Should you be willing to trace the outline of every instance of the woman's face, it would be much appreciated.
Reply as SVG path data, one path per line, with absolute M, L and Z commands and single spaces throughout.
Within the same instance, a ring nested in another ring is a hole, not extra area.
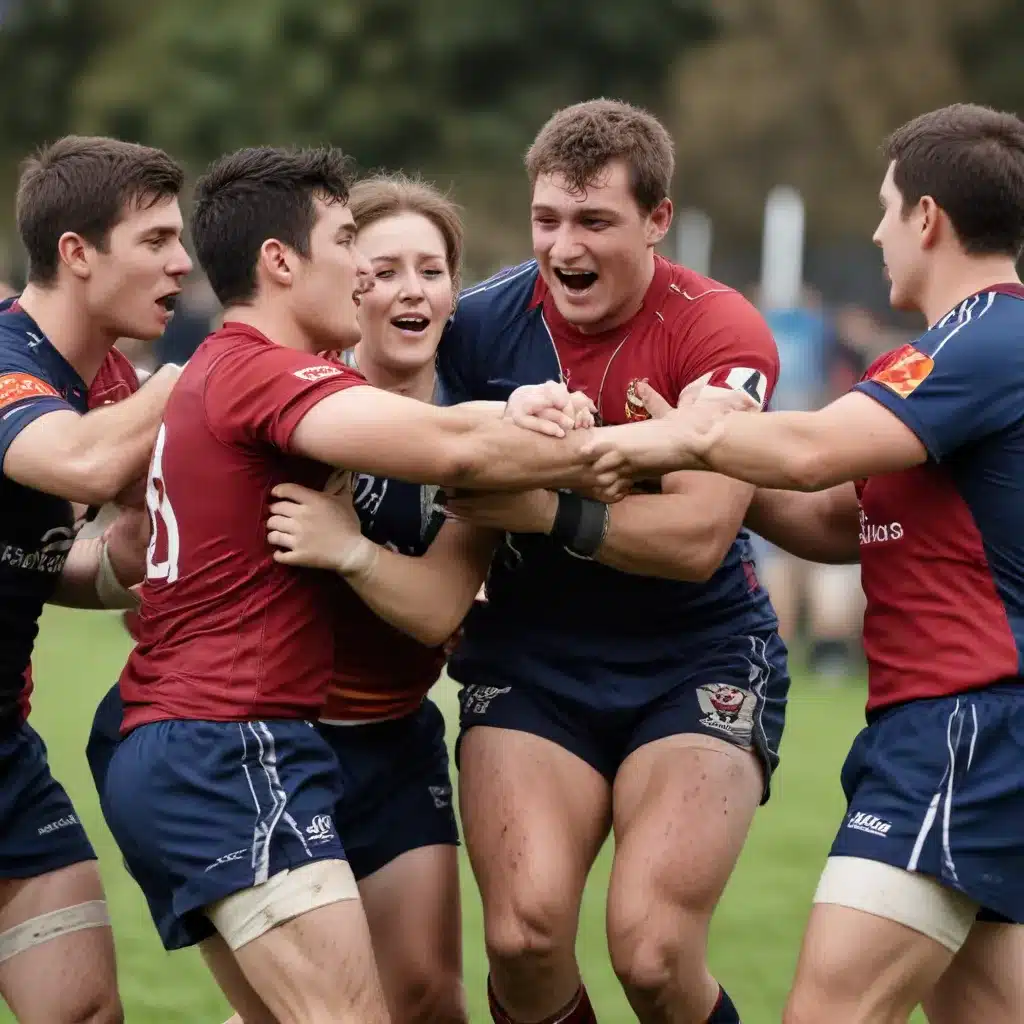
M 374 362 L 396 372 L 412 372 L 433 361 L 445 323 L 451 314 L 454 298 L 454 287 L 447 260 L 446 246 L 440 230 L 424 214 L 403 212 L 375 221 L 359 231 L 356 244 L 372 266 L 373 288 L 362 296 L 359 311 L 363 347 Z

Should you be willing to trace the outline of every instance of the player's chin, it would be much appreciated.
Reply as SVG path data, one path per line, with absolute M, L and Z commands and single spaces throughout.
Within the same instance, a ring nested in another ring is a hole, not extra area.
M 897 283 L 890 280 L 889 302 L 892 309 L 905 312 L 913 312 L 917 311 L 917 304 L 907 289 L 900 287 Z
M 601 301 L 595 296 L 578 297 L 568 295 L 564 289 L 552 292 L 557 309 L 563 318 L 569 323 L 577 328 L 585 331 L 599 325 L 607 319 L 609 312 L 606 302 Z

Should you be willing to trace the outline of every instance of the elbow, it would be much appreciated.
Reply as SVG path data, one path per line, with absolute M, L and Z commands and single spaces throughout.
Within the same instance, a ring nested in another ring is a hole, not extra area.
M 460 628 L 464 617 L 446 613 L 442 610 L 424 621 L 419 622 L 409 631 L 409 635 L 419 643 L 428 648 L 438 648 L 444 646 Z
M 125 485 L 120 474 L 106 461 L 86 456 L 75 459 L 67 465 L 66 484 L 62 496 L 71 501 L 91 506 L 100 506 L 115 500 Z
M 98 506 L 115 501 L 124 489 L 127 483 L 123 475 L 109 461 L 97 462 L 89 459 L 89 463 L 83 468 L 82 478 L 84 492 L 88 494 L 88 504 Z
M 697 543 L 692 546 L 690 555 L 677 578 L 682 581 L 698 584 L 705 584 L 709 582 L 721 566 L 735 539 L 735 534 L 723 536 L 719 524 L 709 524 Z
M 475 441 L 470 436 L 452 437 L 437 454 L 437 480 L 442 486 L 457 489 L 461 487 L 469 488 L 487 476 L 487 468 L 489 460 L 483 446 Z
M 784 485 L 786 489 L 805 492 L 813 492 L 826 489 L 835 483 L 833 470 L 827 453 L 814 445 L 808 444 L 789 454 L 784 463 L 784 471 L 787 481 Z

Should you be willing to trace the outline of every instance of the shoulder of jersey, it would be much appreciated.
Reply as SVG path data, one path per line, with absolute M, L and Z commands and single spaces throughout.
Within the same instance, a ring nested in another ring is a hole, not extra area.
M 463 290 L 458 297 L 456 313 L 473 318 L 486 316 L 489 322 L 507 322 L 529 309 L 535 290 L 540 270 L 535 260 L 530 260 L 518 265 L 504 269 L 484 281 Z
M 738 298 L 742 303 L 749 304 L 747 300 L 735 289 L 723 283 L 695 272 L 678 264 L 670 263 L 672 275 L 663 312 L 667 320 L 690 315 L 698 315 L 720 303 L 722 299 L 728 297 L 728 301 L 735 302 Z
M 9 355 L 17 356 L 34 364 L 38 362 L 31 343 L 35 337 L 40 343 L 43 338 L 32 335 L 26 338 L 26 332 L 22 326 L 9 323 L 11 317 L 4 315 L 7 311 L 0 311 L 0 350 Z M 16 318 L 16 313 L 11 315 Z
M 966 299 L 916 340 L 915 346 L 932 357 L 949 346 L 968 345 L 976 355 L 981 351 L 989 352 L 994 348 L 1008 361 L 1016 362 L 1024 356 L 1024 347 L 1019 343 L 1024 327 L 1024 297 L 993 290 L 976 294 Z

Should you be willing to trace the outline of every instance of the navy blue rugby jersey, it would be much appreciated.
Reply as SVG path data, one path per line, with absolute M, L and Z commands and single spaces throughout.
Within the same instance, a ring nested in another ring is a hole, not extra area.
M 20 721 L 28 714 L 31 689 L 31 656 L 44 603 L 53 596 L 73 540 L 73 516 L 70 502 L 23 486 L 2 475 L 0 479 L 0 629 L 5 639 L 0 651 L 0 728 Z M 51 344 L 33 320 L 14 303 L 6 302 L 0 309 L 0 466 L 13 439 L 33 420 L 55 410 L 70 409 L 83 414 L 88 408 L 88 387 L 75 370 Z
M 488 602 L 470 612 L 462 642 L 449 663 L 449 671 L 459 682 L 500 684 L 528 681 L 571 692 L 582 684 L 602 685 L 611 695 L 617 687 L 657 690 L 674 684 L 680 659 L 696 648 L 726 637 L 775 629 L 777 622 L 767 594 L 757 581 L 749 535 L 741 531 L 712 579 L 700 584 L 629 574 L 571 554 L 544 535 L 508 535 L 491 568 L 487 586 Z M 749 302 L 732 289 L 658 257 L 654 276 L 638 315 L 622 327 L 600 334 L 582 335 L 560 315 L 534 261 L 509 269 L 462 293 L 439 349 L 439 368 L 456 400 L 504 400 L 515 387 L 557 379 L 589 394 L 604 424 L 622 424 L 648 416 L 635 391 L 644 379 L 666 397 L 676 396 L 687 384 L 711 372 L 713 384 L 740 387 L 760 373 L 762 405 L 767 402 L 778 375 L 778 352 L 767 325 Z

